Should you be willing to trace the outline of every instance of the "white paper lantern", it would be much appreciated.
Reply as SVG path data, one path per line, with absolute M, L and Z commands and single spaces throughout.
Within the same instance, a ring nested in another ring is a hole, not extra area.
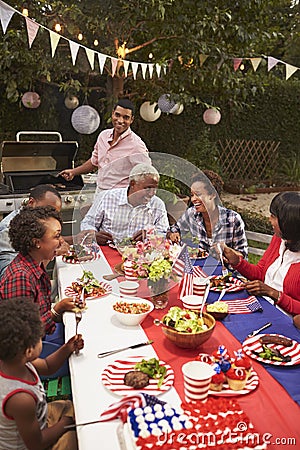
M 161 110 L 157 107 L 157 103 L 152 103 L 152 104 L 148 101 L 142 104 L 140 108 L 140 115 L 142 119 L 149 122 L 153 122 L 159 118 L 161 114 Z
M 68 96 L 66 97 L 64 102 L 66 107 L 69 109 L 74 109 L 78 107 L 79 103 L 79 99 L 75 96 L 71 95 L 73 96 Z
M 203 117 L 204 122 L 208 124 L 213 125 L 218 124 L 221 119 L 221 114 L 219 110 L 213 108 L 209 108 L 204 112 Z
M 174 108 L 171 109 L 175 111 L 171 111 L 172 114 L 174 115 L 178 115 L 182 113 L 184 109 L 184 105 L 182 104 L 176 104 Z
M 33 109 L 38 108 L 41 102 L 40 95 L 35 92 L 34 92 L 29 91 L 24 93 L 21 99 L 23 105 L 27 108 Z
M 175 102 L 176 101 L 170 100 L 170 94 L 163 94 L 158 100 L 158 106 L 161 111 L 165 113 L 171 113 L 175 106 L 175 111 L 177 107 L 177 106 Z
M 83 134 L 90 134 L 96 131 L 100 124 L 100 117 L 97 111 L 89 105 L 84 105 L 79 107 L 72 113 L 71 122 L 73 127 L 78 133 Z

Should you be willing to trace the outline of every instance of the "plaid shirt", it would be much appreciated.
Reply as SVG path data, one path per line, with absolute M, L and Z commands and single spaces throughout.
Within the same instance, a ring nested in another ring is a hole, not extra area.
M 142 204 L 135 207 L 128 203 L 127 194 L 128 188 L 117 188 L 106 192 L 103 194 L 96 196 L 94 203 L 81 223 L 81 230 L 86 230 L 105 231 L 111 233 L 115 239 L 121 239 L 131 237 L 138 231 L 149 228 L 154 228 L 159 233 L 165 234 L 169 225 L 166 210 L 164 203 L 157 196 L 153 196 L 147 204 Z
M 24 256 L 19 253 L 16 257 L 7 267 L 1 280 L 0 287 L 0 301 L 18 297 L 28 297 L 33 299 L 35 303 L 39 303 L 40 315 L 45 327 L 45 333 L 50 334 L 54 332 L 55 328 L 55 323 L 52 319 L 51 312 L 51 285 L 49 277 L 44 268 L 40 266 L 28 255 Z
M 195 207 L 188 208 L 178 221 L 170 227 L 170 231 L 180 233 L 183 241 L 188 234 L 191 239 L 191 235 L 199 240 L 199 247 L 204 250 L 209 251 L 210 247 L 212 243 L 226 243 L 226 245 L 242 253 L 246 258 L 248 253 L 248 246 L 245 231 L 245 225 L 240 215 L 234 211 L 218 205 L 219 215 L 219 219 L 212 231 L 212 237 L 208 238 L 202 215 L 203 214 L 195 212 Z

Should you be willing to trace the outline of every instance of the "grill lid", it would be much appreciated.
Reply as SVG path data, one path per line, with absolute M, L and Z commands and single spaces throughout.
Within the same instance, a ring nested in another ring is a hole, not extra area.
M 3 173 L 8 172 L 15 172 L 32 171 L 43 170 L 54 171 L 52 170 L 60 171 L 67 168 L 71 168 L 74 166 L 74 162 L 78 149 L 78 143 L 75 141 L 65 141 L 61 142 L 51 141 L 4 141 L 1 145 L 0 153 L 2 169 Z
M 71 181 L 67 181 L 63 178 L 56 175 L 64 169 L 74 168 L 74 162 L 78 149 L 78 143 L 75 141 L 62 141 L 61 133 L 55 132 L 21 131 L 16 136 L 17 141 L 3 141 L 0 147 L 1 178 L 9 188 L 10 192 L 17 193 L 29 193 L 32 188 L 40 184 L 52 184 L 59 190 L 81 190 L 84 184 L 81 176 L 77 176 Z M 20 140 L 21 135 L 30 135 L 43 140 Z M 45 135 L 54 135 L 60 140 L 45 140 Z

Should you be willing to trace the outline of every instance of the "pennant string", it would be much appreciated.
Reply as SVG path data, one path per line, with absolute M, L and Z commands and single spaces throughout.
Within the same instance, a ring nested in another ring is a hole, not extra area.
M 52 57 L 54 57 L 60 38 L 69 42 L 73 66 L 75 65 L 77 54 L 80 46 L 84 48 L 90 65 L 94 70 L 95 55 L 97 55 L 101 74 L 102 74 L 106 58 L 110 58 L 111 60 L 113 73 L 115 73 L 117 65 L 116 58 L 97 52 L 92 49 L 83 46 L 59 34 L 54 32 L 43 25 L 29 18 L 3 1 L 0 0 L 0 20 L 4 35 L 12 18 L 15 13 L 25 18 L 30 49 L 38 32 L 39 28 L 43 28 L 49 32 Z M 237 71 L 243 59 L 249 59 L 255 73 L 263 58 L 266 58 L 268 63 L 268 72 L 274 68 L 279 63 L 286 65 L 286 75 L 285 79 L 287 80 L 296 72 L 300 69 L 299 67 L 294 66 L 270 56 L 255 57 L 233 58 L 234 71 Z M 146 78 L 147 67 L 149 71 L 149 77 L 152 78 L 155 67 L 158 78 L 162 73 L 167 74 L 167 67 L 164 65 L 139 62 L 132 62 L 119 59 L 123 63 L 125 75 L 127 77 L 129 65 L 131 62 L 133 76 L 135 80 L 139 65 L 141 66 L 143 79 Z M 200 67 L 202 67 L 209 56 L 201 54 L 199 56 Z M 220 61 L 223 65 L 223 60 Z

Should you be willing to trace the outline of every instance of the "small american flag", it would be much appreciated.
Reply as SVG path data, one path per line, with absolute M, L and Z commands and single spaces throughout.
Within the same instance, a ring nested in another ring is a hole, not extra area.
M 232 314 L 244 314 L 248 313 L 257 312 L 258 311 L 262 313 L 263 309 L 261 304 L 255 296 L 250 296 L 250 297 L 242 299 L 224 300 L 223 301 L 228 304 L 228 312 Z
M 133 395 L 123 397 L 121 400 L 108 406 L 108 407 L 105 411 L 101 413 L 99 422 L 112 420 L 118 418 L 119 418 L 125 423 L 127 419 L 128 410 L 139 407 L 149 406 L 153 406 L 157 403 L 164 405 L 166 402 L 159 400 L 154 396 L 146 394 L 138 393 Z
M 193 294 L 193 280 L 194 276 L 200 276 L 206 278 L 207 274 L 198 266 L 193 266 L 186 245 L 184 245 L 178 257 L 173 266 L 173 272 L 177 275 L 182 277 L 181 281 L 179 286 L 178 295 L 180 299 L 185 295 Z

